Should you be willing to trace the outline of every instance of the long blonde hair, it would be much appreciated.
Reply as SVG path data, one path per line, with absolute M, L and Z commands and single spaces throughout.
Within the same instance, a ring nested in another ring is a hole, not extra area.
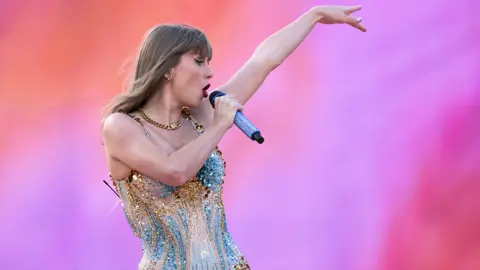
M 126 93 L 121 94 L 113 98 L 104 108 L 105 116 L 118 112 L 131 113 L 142 107 L 157 91 L 161 91 L 165 83 L 165 75 L 173 68 L 177 65 L 182 55 L 192 51 L 199 54 L 203 57 L 212 59 L 212 51 L 211 46 L 205 34 L 201 31 L 189 26 L 183 25 L 161 24 L 148 31 L 143 39 L 140 50 L 137 57 L 134 76 L 130 83 L 128 84 Z

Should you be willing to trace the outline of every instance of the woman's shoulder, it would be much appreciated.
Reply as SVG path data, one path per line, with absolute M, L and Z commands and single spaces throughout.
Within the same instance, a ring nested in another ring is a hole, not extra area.
M 113 137 L 123 136 L 132 134 L 142 132 L 141 126 L 139 125 L 140 121 L 137 115 L 132 114 L 128 114 L 121 112 L 117 112 L 109 115 L 102 121 L 102 132 L 105 139 Z

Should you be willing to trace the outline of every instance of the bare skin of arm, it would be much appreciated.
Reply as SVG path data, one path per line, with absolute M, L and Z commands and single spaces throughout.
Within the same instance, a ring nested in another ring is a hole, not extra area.
M 234 97 L 240 104 L 244 104 L 250 99 L 263 83 L 267 76 L 285 60 L 303 41 L 318 23 L 331 24 L 348 24 L 364 32 L 367 30 L 359 24 L 361 20 L 348 16 L 352 13 L 361 9 L 361 6 L 351 6 L 347 7 L 339 6 L 318 6 L 311 9 L 283 28 L 279 30 L 267 38 L 259 45 L 250 58 L 227 83 L 219 87 L 219 90 Z M 207 123 L 211 122 L 213 109 L 206 99 L 195 112 L 202 121 Z
M 137 171 L 154 179 L 171 186 L 180 186 L 187 182 L 190 178 L 198 172 L 221 139 L 227 130 L 232 126 L 234 115 L 237 110 L 241 110 L 241 106 L 235 99 L 228 97 L 223 97 L 216 100 L 216 110 L 215 119 L 212 125 L 200 136 L 171 154 L 148 138 L 139 124 L 128 116 L 120 113 L 113 114 L 106 118 L 103 125 L 103 138 L 110 169 L 114 163 L 120 163 L 125 167 L 131 168 L 124 173 L 130 173 L 131 169 Z M 129 175 L 113 175 L 112 171 L 112 176 L 118 179 L 123 179 Z

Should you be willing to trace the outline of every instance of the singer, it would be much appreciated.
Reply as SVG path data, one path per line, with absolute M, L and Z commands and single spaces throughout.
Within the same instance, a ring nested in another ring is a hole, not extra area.
M 285 27 L 264 40 L 257 48 L 251 57 L 230 80 L 218 88 L 224 95 L 214 99 L 214 109 L 206 98 L 213 74 L 208 62 L 212 59 L 212 50 L 204 33 L 192 27 L 181 25 L 159 25 L 148 32 L 144 38 L 137 59 L 134 77 L 126 93 L 115 97 L 107 106 L 107 116 L 102 122 L 103 141 L 111 179 L 123 205 L 125 215 L 134 234 L 142 240 L 143 256 L 139 264 L 139 269 L 250 269 L 249 265 L 233 241 L 227 227 L 222 200 L 222 186 L 225 175 L 225 162 L 217 145 L 234 121 L 235 115 L 257 90 L 271 71 L 281 64 L 304 39 L 318 23 L 327 24 L 347 24 L 362 31 L 367 31 L 360 23 L 361 19 L 350 16 L 354 12 L 360 10 L 360 6 L 315 6 Z

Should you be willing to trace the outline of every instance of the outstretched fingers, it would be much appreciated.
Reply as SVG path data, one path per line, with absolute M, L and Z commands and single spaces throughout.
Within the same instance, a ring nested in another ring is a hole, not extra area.
M 353 27 L 358 29 L 363 32 L 365 32 L 367 31 L 365 27 L 360 24 L 362 20 L 362 18 L 360 17 L 354 17 L 347 15 L 353 12 L 347 13 L 347 11 L 345 11 L 345 22 Z M 362 7 L 358 6 L 357 6 L 355 10 L 355 11 L 360 9 Z M 354 10 L 353 8 L 349 10 Z
M 344 13 L 348 15 L 350 15 L 350 14 L 355 12 L 361 10 L 362 6 L 360 5 L 356 5 L 358 6 L 349 6 L 345 7 L 345 9 Z

